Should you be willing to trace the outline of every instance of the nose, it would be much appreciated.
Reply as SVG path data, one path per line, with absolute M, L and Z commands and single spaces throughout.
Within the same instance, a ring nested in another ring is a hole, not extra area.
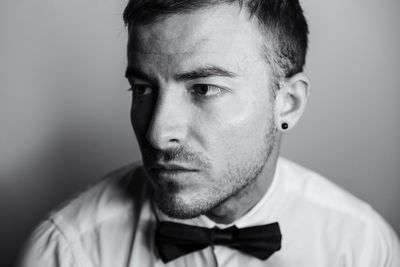
M 184 95 L 180 93 L 180 90 L 174 90 L 165 90 L 165 93 L 159 94 L 158 98 L 154 107 L 153 115 L 146 134 L 147 141 L 155 148 L 158 149 L 163 150 L 175 147 L 185 142 L 188 132 L 188 120 L 190 108 L 185 100 Z

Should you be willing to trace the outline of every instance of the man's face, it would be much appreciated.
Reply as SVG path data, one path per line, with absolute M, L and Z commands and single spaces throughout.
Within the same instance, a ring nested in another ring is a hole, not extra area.
M 145 169 L 155 189 L 155 194 L 159 207 L 168 215 L 179 218 L 193 218 L 208 211 L 235 194 L 255 180 L 263 169 L 275 141 L 275 127 L 273 123 L 273 101 L 271 91 L 271 71 L 261 51 L 263 39 L 256 22 L 249 19 L 247 12 L 234 5 L 221 5 L 215 7 L 186 14 L 172 15 L 149 25 L 141 25 L 131 29 L 128 50 L 128 65 L 127 76 L 132 86 L 133 98 L 131 113 L 131 121 L 141 149 Z

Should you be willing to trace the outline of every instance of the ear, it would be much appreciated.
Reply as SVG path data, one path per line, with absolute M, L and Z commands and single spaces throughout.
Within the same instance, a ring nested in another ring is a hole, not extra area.
M 285 131 L 293 127 L 297 122 L 303 113 L 305 109 L 308 99 L 310 92 L 309 85 L 310 83 L 308 77 L 303 73 L 299 73 L 281 82 L 279 87 L 280 87 L 276 93 L 275 106 L 275 124 L 277 128 L 281 131 Z M 286 123 L 288 127 L 286 129 L 284 123 Z

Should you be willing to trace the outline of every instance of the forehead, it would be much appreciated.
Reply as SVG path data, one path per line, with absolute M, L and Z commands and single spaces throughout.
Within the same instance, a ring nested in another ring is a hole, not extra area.
M 177 67 L 184 68 L 188 65 L 199 64 L 216 64 L 233 65 L 230 67 L 243 67 L 248 62 L 264 60 L 262 51 L 263 37 L 256 20 L 250 17 L 246 10 L 235 4 L 223 4 L 185 14 L 179 14 L 169 15 L 161 20 L 149 25 L 139 25 L 131 29 L 128 47 L 128 64 L 139 65 L 143 67 L 150 64 L 169 69 Z

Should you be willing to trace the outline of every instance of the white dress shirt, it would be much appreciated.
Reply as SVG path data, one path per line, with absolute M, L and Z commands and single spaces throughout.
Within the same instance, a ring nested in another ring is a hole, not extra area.
M 172 220 L 157 209 L 151 199 L 151 188 L 141 167 L 128 166 L 109 175 L 107 179 L 92 187 L 49 216 L 34 232 L 24 251 L 20 267 L 127 267 L 168 266 L 173 267 L 220 266 L 241 267 L 245 266 L 294 267 L 323 267 L 328 266 L 353 267 L 400 267 L 400 248 L 398 238 L 392 229 L 371 207 L 319 175 L 288 160 L 279 158 L 273 182 L 264 197 L 246 214 L 229 225 L 216 224 L 205 216 L 190 220 L 173 220 L 183 223 L 212 228 L 216 226 L 223 228 L 235 225 L 239 228 L 279 222 L 282 234 L 282 248 L 265 261 L 261 260 L 225 246 L 211 246 L 203 250 L 188 254 L 166 264 L 160 259 L 154 244 L 154 232 L 158 220 Z

